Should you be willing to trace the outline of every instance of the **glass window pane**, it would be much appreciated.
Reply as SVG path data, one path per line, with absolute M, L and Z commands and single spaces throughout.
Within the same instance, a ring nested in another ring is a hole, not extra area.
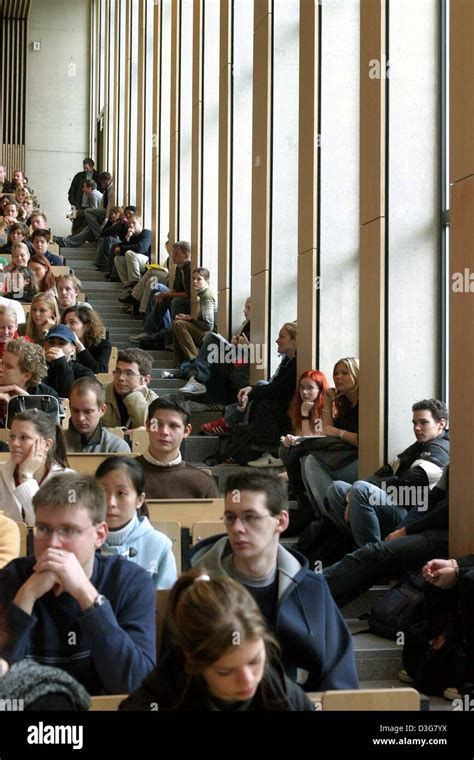
M 219 43 L 220 23 L 219 0 L 206 0 L 205 4 L 204 25 L 204 80 L 203 84 L 204 100 L 203 125 L 203 206 L 202 241 L 202 263 L 211 273 L 210 285 L 214 293 L 217 294 L 218 212 L 218 126 L 219 104 Z
M 298 112 L 299 62 L 299 0 L 286 0 L 274 3 L 274 14 L 273 130 L 272 238 L 271 247 L 271 314 L 269 339 L 270 343 L 271 371 L 275 369 L 280 360 L 274 349 L 274 342 L 282 323 L 296 319 L 297 283 L 296 279 L 297 243 L 298 167 Z
M 250 295 L 251 279 L 251 199 L 252 177 L 252 127 L 253 45 L 253 5 L 249 2 L 235 2 L 234 7 L 234 45 L 233 68 L 233 128 L 232 159 L 232 207 L 231 211 L 232 227 L 232 270 L 231 274 L 232 316 L 232 326 L 234 332 L 243 321 L 242 312 L 244 301 Z
M 181 82 L 180 105 L 180 178 L 179 209 L 179 239 L 191 241 L 191 163 L 192 129 L 192 75 L 193 53 L 193 0 L 181 0 Z
M 332 369 L 337 358 L 359 355 L 359 244 L 360 230 L 359 207 L 359 141 L 360 101 L 359 97 L 360 59 L 360 12 L 358 0 L 347 0 L 343 3 L 331 0 L 322 5 L 321 98 L 320 261 L 320 368 L 332 383 Z

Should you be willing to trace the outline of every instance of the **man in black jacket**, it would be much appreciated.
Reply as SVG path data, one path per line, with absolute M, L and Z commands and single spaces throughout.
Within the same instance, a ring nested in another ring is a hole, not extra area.
M 65 325 L 60 324 L 49 331 L 44 346 L 46 359 L 48 366 L 47 382 L 58 394 L 62 398 L 67 398 L 74 382 L 78 379 L 85 376 L 95 377 L 93 371 L 75 360 L 76 350 L 75 335 L 71 329 Z
M 134 214 L 129 217 L 128 222 L 128 230 L 124 241 L 115 247 L 115 257 L 114 261 L 116 270 L 120 279 L 126 287 L 132 288 L 135 283 L 139 281 L 140 277 L 145 271 L 145 265 L 150 262 L 151 239 L 151 230 L 144 229 L 142 220 L 138 215 Z
M 326 493 L 330 516 L 341 528 L 351 532 L 356 546 L 361 547 L 368 543 L 380 541 L 398 526 L 409 510 L 415 508 L 422 512 L 427 510 L 430 490 L 436 486 L 449 459 L 449 439 L 446 430 L 448 419 L 448 409 L 444 402 L 433 399 L 424 400 L 412 404 L 413 425 L 416 442 L 399 454 L 391 463 L 387 463 L 366 480 L 358 480 L 352 485 L 339 480 L 333 483 Z
M 86 200 L 83 196 L 83 184 L 85 180 L 92 179 L 97 185 L 99 176 L 94 167 L 95 166 L 94 161 L 90 158 L 85 158 L 83 162 L 83 171 L 77 173 L 73 178 L 68 193 L 68 197 L 69 203 L 77 209 L 81 209 L 83 207 L 87 207 L 87 203 L 82 202 Z
M 0 193 L 14 193 L 15 189 L 13 184 L 6 178 L 6 169 L 4 164 L 0 164 Z
M 440 480 L 430 493 L 428 508 L 424 513 L 413 508 L 393 532 L 389 534 L 385 540 L 368 544 L 347 555 L 340 561 L 325 569 L 324 574 L 332 594 L 338 606 L 342 607 L 365 592 L 375 583 L 381 579 L 398 577 L 409 571 L 419 570 L 427 562 L 436 557 L 448 557 L 449 495 L 449 465 L 447 465 Z

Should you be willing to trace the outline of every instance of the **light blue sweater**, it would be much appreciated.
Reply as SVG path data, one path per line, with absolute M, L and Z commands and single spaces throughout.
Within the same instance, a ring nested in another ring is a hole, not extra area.
M 172 541 L 162 533 L 154 529 L 147 517 L 138 517 L 136 513 L 131 521 L 118 530 L 110 531 L 107 538 L 101 549 L 102 555 L 119 555 L 143 567 L 151 576 L 156 589 L 167 589 L 173 585 L 177 577 L 176 563 L 172 550 Z

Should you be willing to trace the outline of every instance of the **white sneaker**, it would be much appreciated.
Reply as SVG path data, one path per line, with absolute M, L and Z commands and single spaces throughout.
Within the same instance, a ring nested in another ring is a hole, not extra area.
M 178 390 L 182 393 L 193 395 L 202 395 L 206 393 L 207 389 L 205 385 L 197 381 L 194 377 L 190 377 L 185 385 Z
M 137 335 L 133 335 L 128 338 L 129 342 L 136 343 L 140 343 L 140 342 L 143 338 L 148 337 L 148 333 L 142 332 Z
M 172 372 L 163 370 L 162 373 L 161 378 L 164 379 L 176 379 L 176 374 Z
M 278 458 L 274 458 L 270 453 L 265 453 L 259 458 L 253 461 L 248 462 L 248 466 L 255 467 L 279 467 L 283 466 L 282 460 Z

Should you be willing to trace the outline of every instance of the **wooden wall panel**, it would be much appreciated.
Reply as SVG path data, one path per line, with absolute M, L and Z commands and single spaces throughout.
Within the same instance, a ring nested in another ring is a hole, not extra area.
M 219 90 L 219 131 L 218 226 L 218 299 L 219 331 L 225 336 L 230 337 L 231 325 L 231 292 L 230 288 L 231 278 L 231 245 L 232 175 L 232 69 L 233 60 L 232 39 L 232 0 L 220 0 L 220 67 Z
M 154 0 L 154 13 L 153 17 L 154 31 L 153 66 L 153 102 L 152 132 L 153 136 L 152 143 L 152 194 L 151 215 L 152 245 L 152 261 L 159 263 L 160 259 L 160 179 L 161 171 L 160 140 L 161 130 L 160 126 L 161 114 L 161 38 L 162 31 L 161 20 L 161 0 Z
M 386 0 L 365 0 L 361 3 L 360 78 L 360 112 L 361 116 L 360 149 L 361 180 L 360 187 L 360 209 L 361 225 L 385 215 L 385 125 L 386 103 L 386 80 L 385 76 L 387 59 L 385 34 L 386 14 Z
M 450 426 L 451 430 L 449 495 L 450 499 L 450 556 L 474 552 L 474 494 L 470 477 L 474 469 L 474 448 L 472 444 L 472 427 L 471 412 L 474 389 L 474 273 L 472 252 L 474 247 L 474 175 L 451 186 L 450 223 L 450 330 L 449 334 L 450 354 Z M 471 129 L 470 125 L 466 125 L 466 129 Z M 456 280 L 457 286 L 453 287 Z
M 474 130 L 472 126 L 474 122 L 474 3 L 470 0 L 450 0 L 450 60 L 449 64 L 450 106 L 450 181 L 455 182 L 474 173 Z
M 385 341 L 386 319 L 385 266 L 386 252 L 385 248 L 386 110 L 386 62 L 387 56 L 385 26 L 386 22 L 386 0 L 367 0 L 361 3 L 360 59 L 360 308 L 359 452 L 359 474 L 363 476 L 373 472 L 384 462 L 385 413 Z
M 203 83 L 204 7 L 203 0 L 193 0 L 193 38 L 192 61 L 192 123 L 191 146 L 191 255 L 192 269 L 202 264 L 202 233 L 203 199 L 202 191 L 203 175 L 203 157 L 202 153 L 203 135 Z M 197 304 L 197 298 L 192 297 L 193 307 Z
M 361 375 L 361 401 L 359 413 L 359 477 L 367 477 L 379 467 L 384 455 L 384 412 L 385 342 L 385 220 L 381 218 L 361 227 L 360 290 L 360 320 L 362 327 L 360 337 L 360 360 L 363 371 Z
M 170 239 L 173 243 L 178 240 L 179 222 L 179 148 L 180 110 L 179 106 L 180 92 L 180 58 L 179 60 L 181 19 L 180 2 L 172 2 L 171 32 L 171 86 L 170 119 L 170 171 L 169 194 L 169 229 Z M 171 264 L 169 277 L 173 276 L 174 268 Z
M 270 197 L 271 191 L 270 180 L 271 158 L 271 85 L 272 63 L 272 4 L 270 0 L 256 0 L 254 8 L 253 90 L 252 180 L 251 262 L 252 332 L 252 341 L 268 345 L 268 323 L 270 248 Z M 267 367 L 257 368 L 252 364 L 250 378 L 252 383 L 267 377 Z M 262 311 L 262 304 L 267 308 Z
M 2 145 L 2 154 L 0 159 L 6 167 L 7 177 L 11 177 L 14 170 L 19 169 L 25 170 L 26 85 L 27 20 L 30 2 L 6 0 L 2 5 L 0 11 L 0 73 L 2 85 L 0 89 L 0 141 Z
M 297 275 L 298 289 L 298 303 L 297 320 L 299 325 L 305 327 L 298 333 L 298 376 L 306 369 L 316 367 L 316 313 L 318 292 L 316 288 L 318 271 L 317 252 L 317 202 L 319 163 L 318 142 L 318 111 L 319 89 L 318 64 L 318 0 L 300 0 L 299 98 L 298 189 L 298 271 Z

